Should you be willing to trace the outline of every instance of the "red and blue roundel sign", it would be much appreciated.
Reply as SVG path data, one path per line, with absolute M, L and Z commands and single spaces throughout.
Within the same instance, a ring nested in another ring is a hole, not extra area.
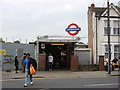
M 66 29 L 66 32 L 68 32 L 68 34 L 73 35 L 77 35 L 81 29 L 81 28 L 78 27 L 78 25 L 73 23 L 74 24 L 70 24 Z M 71 28 L 71 27 L 75 27 L 76 28 Z M 74 32 L 73 33 L 73 31 L 74 31 Z

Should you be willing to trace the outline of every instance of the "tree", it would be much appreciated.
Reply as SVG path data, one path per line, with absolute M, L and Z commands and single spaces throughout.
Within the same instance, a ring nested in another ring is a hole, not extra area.
M 8 43 L 12 44 L 12 42 L 5 42 Z
M 0 42 L 3 43 L 5 43 L 5 41 L 3 41 L 3 38 L 0 38 Z
M 78 43 L 80 44 L 84 44 L 86 43 L 80 42 Z
M 12 43 L 16 43 L 20 44 L 20 41 L 18 40 L 17 40 Z

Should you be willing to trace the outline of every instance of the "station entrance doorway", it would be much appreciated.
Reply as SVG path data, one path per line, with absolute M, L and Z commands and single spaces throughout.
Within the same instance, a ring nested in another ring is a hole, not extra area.
M 69 70 L 70 68 L 70 56 L 74 54 L 74 43 L 72 42 L 73 43 L 69 42 L 57 43 L 59 42 L 55 43 L 57 42 L 45 42 L 47 43 L 43 43 L 45 44 L 45 48 L 44 49 L 40 49 L 41 54 L 43 51 L 46 55 L 46 70 L 50 69 L 47 67 L 49 67 L 48 58 L 49 54 L 52 54 L 54 60 L 53 61 L 53 70 Z M 40 42 L 39 45 L 42 45 L 42 42 Z

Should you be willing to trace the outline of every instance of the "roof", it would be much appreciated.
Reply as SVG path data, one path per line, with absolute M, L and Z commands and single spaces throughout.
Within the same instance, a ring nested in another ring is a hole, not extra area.
M 107 7 L 95 7 L 94 3 L 93 5 L 92 3 L 91 8 L 95 8 L 93 9 L 96 15 L 99 16 L 101 15 L 106 11 Z M 116 6 L 112 3 L 111 2 L 110 6 L 114 6 L 120 13 L 120 7 Z
M 80 38 L 80 37 L 66 36 L 50 36 L 44 35 L 46 36 L 40 36 L 36 37 L 39 39 L 36 41 L 43 42 L 79 42 Z
M 102 14 L 107 8 L 103 8 L 97 7 L 93 10 L 95 10 L 96 15 L 98 15 L 98 16 Z
M 117 9 L 120 13 L 120 7 L 116 6 Z

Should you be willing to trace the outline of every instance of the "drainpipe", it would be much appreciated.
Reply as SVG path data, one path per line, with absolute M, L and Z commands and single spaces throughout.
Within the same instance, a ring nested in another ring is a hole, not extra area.
M 98 66 L 98 38 L 97 40 L 98 37 L 97 32 L 97 28 L 98 24 L 97 21 L 98 21 L 96 16 L 96 63 Z

